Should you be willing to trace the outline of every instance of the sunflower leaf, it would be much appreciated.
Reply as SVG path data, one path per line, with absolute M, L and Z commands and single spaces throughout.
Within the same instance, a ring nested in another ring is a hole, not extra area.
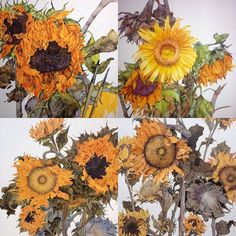
M 219 34 L 215 33 L 214 36 L 213 36 L 216 41 L 216 43 L 224 43 L 227 39 L 229 36 L 229 34 L 227 33 L 223 34 Z
M 162 95 L 165 97 L 169 97 L 173 98 L 176 102 L 179 102 L 180 100 L 180 94 L 179 94 L 177 89 L 165 89 L 162 91 Z
M 102 74 L 107 68 L 112 60 L 114 60 L 114 58 L 110 58 L 100 64 L 98 67 L 97 75 L 98 74 Z
M 69 127 L 66 129 L 61 131 L 57 136 L 56 141 L 57 145 L 60 150 L 68 143 L 68 135 Z
M 167 114 L 168 110 L 169 103 L 167 101 L 163 100 L 159 101 L 161 102 L 156 103 L 156 109 L 160 112 L 162 116 L 165 116 Z
M 197 100 L 195 110 L 196 108 L 195 113 L 195 114 L 197 118 L 207 118 L 211 117 L 214 111 L 214 109 L 212 103 L 208 101 L 204 98 L 201 95 Z

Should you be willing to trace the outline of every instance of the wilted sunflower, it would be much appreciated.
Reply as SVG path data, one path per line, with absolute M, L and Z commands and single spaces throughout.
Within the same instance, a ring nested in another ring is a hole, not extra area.
M 227 210 L 226 204 L 230 203 L 229 202 L 224 192 L 222 187 L 211 182 L 204 182 L 204 181 L 200 179 L 198 180 L 197 180 L 188 187 L 187 186 L 186 192 L 187 190 L 187 195 L 186 208 L 198 214 L 200 214 L 205 218 L 209 218 L 213 217 L 216 218 L 224 216 L 225 210 Z
M 128 160 L 132 163 L 134 171 L 140 171 L 143 175 L 145 180 L 149 176 L 153 175 L 154 181 L 165 181 L 168 174 L 174 171 L 182 175 L 184 174 L 182 170 L 177 166 L 179 161 L 181 160 L 183 161 L 187 159 L 189 154 L 191 150 L 183 139 L 179 139 L 175 136 L 173 136 L 170 130 L 161 122 L 159 120 L 155 121 L 144 119 L 141 123 L 140 127 L 136 128 L 137 133 L 135 139 L 134 151 L 135 157 Z
M 82 143 L 78 142 L 77 147 L 78 152 L 75 158 L 75 162 L 79 163 L 83 168 L 83 174 L 82 179 L 88 182 L 89 187 L 93 189 L 97 194 L 103 194 L 110 190 L 112 192 L 117 190 L 117 184 L 118 180 L 117 178 L 118 170 L 117 149 L 110 140 L 110 135 L 108 134 L 104 136 L 99 138 L 90 138 Z
M 219 79 L 225 78 L 229 70 L 230 72 L 233 67 L 232 60 L 233 60 L 231 55 L 227 53 L 226 52 L 223 59 L 217 59 L 211 64 L 204 64 L 200 70 L 199 81 L 197 81 L 201 84 L 206 85 L 209 83 L 212 84 L 216 82 Z
M 30 205 L 23 207 L 21 212 L 20 215 L 20 228 L 24 231 L 28 231 L 29 235 L 33 235 L 32 236 L 36 235 L 37 231 L 42 228 L 45 221 L 46 213 L 43 211 L 37 208 Z
M 193 235 L 202 236 L 206 229 L 206 226 L 204 222 L 200 216 L 190 213 L 188 217 L 184 220 L 185 231 L 187 236 Z
M 26 12 L 26 11 L 23 6 L 19 5 L 15 5 L 17 6 L 12 6 L 11 9 L 5 10 L 0 10 L 0 32 L 1 46 L 0 59 L 5 57 L 9 54 L 10 54 L 12 50 L 15 46 L 19 44 L 23 36 L 27 33 L 31 26 L 32 21 L 33 23 L 33 18 L 31 14 Z
M 129 158 L 133 158 L 134 138 L 132 137 L 123 137 L 119 140 L 118 147 L 118 155 L 119 165 L 121 173 L 126 172 L 128 180 L 133 183 L 139 180 L 141 173 L 137 173 L 139 172 L 137 171 L 132 170 L 132 163 L 128 162 Z
M 220 128 L 225 130 L 233 124 L 236 120 L 235 118 L 220 118 L 219 121 Z
M 41 160 L 28 156 L 24 156 L 22 160 L 17 160 L 14 166 L 17 168 L 16 181 L 16 185 L 18 190 L 19 200 L 26 200 L 31 201 L 32 205 L 42 206 L 40 205 L 48 206 L 48 200 L 56 197 L 61 198 L 67 200 L 69 199 L 69 195 L 59 190 L 60 187 L 72 184 L 71 180 L 72 176 L 72 172 L 68 170 L 62 169 L 57 165 L 52 164 L 49 160 L 47 164 Z
M 215 166 L 215 170 L 213 174 L 213 178 L 215 182 L 221 182 L 223 185 L 225 190 L 228 197 L 232 202 L 236 202 L 236 156 L 229 153 L 224 153 L 220 152 L 216 157 L 215 159 L 211 159 L 211 163 L 214 168 Z
M 69 12 L 65 10 L 65 13 L 55 14 L 48 19 L 43 21 L 35 21 L 31 26 L 29 30 L 16 49 L 15 54 L 17 61 L 17 67 L 16 74 L 19 84 L 21 84 L 26 91 L 37 96 L 44 94 L 44 99 L 49 99 L 55 91 L 64 92 L 75 83 L 75 78 L 82 70 L 81 65 L 83 61 L 83 56 L 82 51 L 84 40 L 79 25 L 75 23 L 65 23 L 64 19 Z
M 31 128 L 29 132 L 31 137 L 36 140 L 39 141 L 46 138 L 50 135 L 55 133 L 61 130 L 62 130 L 64 123 L 64 119 L 62 118 L 52 118 L 47 120 L 41 121 L 36 125 L 37 126 Z
M 190 31 L 186 29 L 189 27 L 180 28 L 180 19 L 177 20 L 171 28 L 168 16 L 165 21 L 165 25 L 163 29 L 156 22 L 154 26 L 154 31 L 141 29 L 139 32 L 140 36 L 146 41 L 141 45 L 139 47 L 139 51 L 136 53 L 135 58 L 141 61 L 140 66 L 144 73 L 144 75 L 150 77 L 150 81 L 158 80 L 162 82 L 169 83 L 177 81 L 184 78 L 191 70 L 194 63 L 196 59 L 196 53 L 192 46 L 196 39 L 190 36 Z
M 149 215 L 148 211 L 141 210 L 141 211 L 122 213 L 124 212 L 119 213 L 119 216 L 118 220 L 119 230 L 118 234 L 121 236 L 147 236 L 149 227 L 148 221 L 149 219 Z
M 162 87 L 160 83 L 156 82 L 158 81 L 152 82 L 148 81 L 148 79 L 144 77 L 143 72 L 140 70 L 134 70 L 131 76 L 127 81 L 124 87 L 122 89 L 120 93 L 124 95 L 126 102 L 130 102 L 132 105 L 133 110 L 136 111 L 137 109 L 141 110 L 146 106 L 152 106 L 156 104 L 161 98 Z

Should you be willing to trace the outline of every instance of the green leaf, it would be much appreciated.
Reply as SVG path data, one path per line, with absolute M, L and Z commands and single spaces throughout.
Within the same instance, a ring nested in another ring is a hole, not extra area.
M 68 140 L 68 135 L 69 127 L 66 129 L 61 131 L 57 136 L 56 141 L 57 145 L 60 150 L 67 144 Z
M 107 68 L 112 60 L 114 60 L 114 58 L 110 58 L 100 64 L 98 68 L 97 74 L 102 74 Z
M 96 68 L 96 66 L 100 58 L 100 54 L 92 54 L 94 55 L 86 56 L 85 59 L 85 64 L 88 69 L 91 73 L 94 73 Z M 94 44 L 95 40 L 92 34 L 91 35 L 91 36 L 86 46 L 84 50 L 86 55 L 88 55 L 89 52 L 88 51 L 86 48 L 87 47 L 88 47 Z
M 195 110 L 195 114 L 197 118 L 207 118 L 211 117 L 214 111 L 214 109 L 212 103 L 207 100 L 201 96 L 197 98 L 197 100 Z
M 74 108 L 79 108 L 79 104 L 77 100 L 71 95 L 67 93 L 60 93 L 60 96 L 64 103 Z
M 224 43 L 227 39 L 229 36 L 229 34 L 228 33 L 224 34 L 219 34 L 215 33 L 214 36 L 215 41 L 216 39 L 216 43 Z
M 177 89 L 164 89 L 162 92 L 163 96 L 167 97 L 171 97 L 172 98 L 176 101 L 179 102 L 180 100 L 180 95 Z
M 197 58 L 195 64 L 200 64 L 206 60 L 210 55 L 210 51 L 208 45 L 204 45 L 199 42 L 197 43 L 196 43 L 195 47 L 197 54 Z
M 160 112 L 162 116 L 165 116 L 168 111 L 168 109 L 169 103 L 167 101 L 163 100 L 159 101 L 161 102 L 156 103 L 156 109 Z

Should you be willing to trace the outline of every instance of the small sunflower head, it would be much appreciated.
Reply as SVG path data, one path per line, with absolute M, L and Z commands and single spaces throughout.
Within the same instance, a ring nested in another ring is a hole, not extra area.
M 33 206 L 29 205 L 24 207 L 23 207 L 21 212 L 20 215 L 20 227 L 23 231 L 27 231 L 29 234 L 30 235 L 36 235 L 37 231 L 42 228 L 44 223 L 45 223 L 46 213 L 43 211 Z
M 140 236 L 147 235 L 148 233 L 148 229 L 149 225 L 148 223 L 149 215 L 147 211 L 142 210 L 138 212 L 135 212 L 119 213 L 119 235 L 124 236 Z
M 190 213 L 188 217 L 184 220 L 185 231 L 187 236 L 194 235 L 202 236 L 204 233 L 206 229 L 206 226 L 203 220 L 200 216 Z

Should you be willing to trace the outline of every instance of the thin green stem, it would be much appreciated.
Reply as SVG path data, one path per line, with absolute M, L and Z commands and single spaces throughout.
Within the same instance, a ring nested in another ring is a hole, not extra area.
M 132 206 L 132 210 L 135 211 L 135 206 L 132 190 L 132 188 L 129 183 L 128 177 L 126 172 L 124 173 L 125 179 L 125 181 L 127 185 L 129 193 Z

